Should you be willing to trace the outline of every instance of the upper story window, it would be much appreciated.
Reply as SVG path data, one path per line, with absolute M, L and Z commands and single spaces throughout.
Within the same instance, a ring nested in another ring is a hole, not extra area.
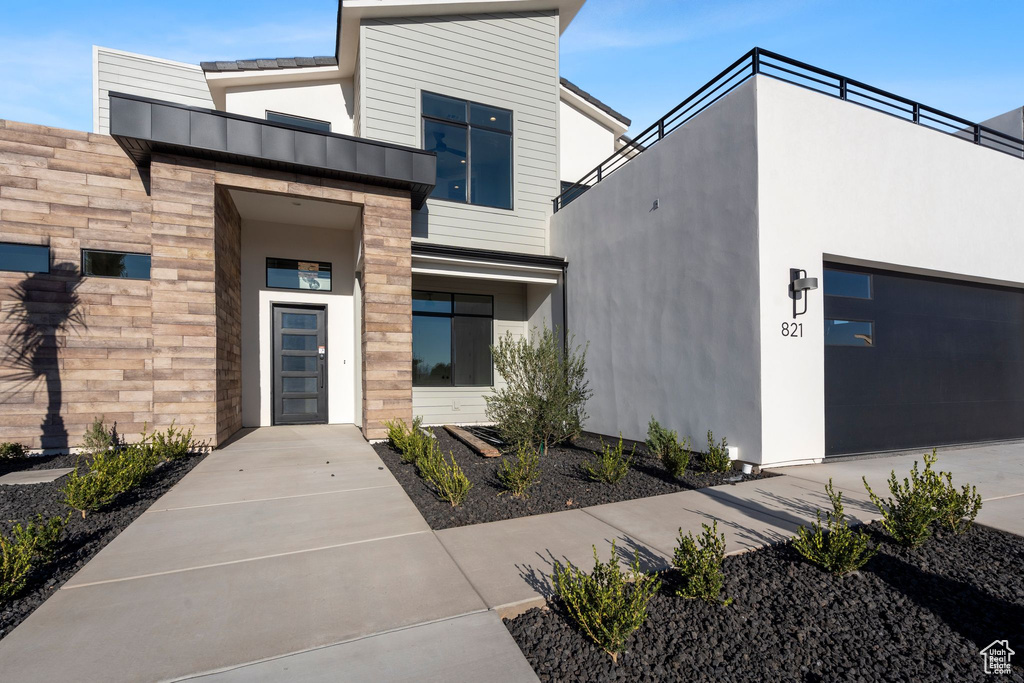
M 266 111 L 266 118 L 268 122 L 282 123 L 300 127 L 319 132 L 331 132 L 331 126 L 330 122 L 313 119 L 269 111 Z
M 424 149 L 437 153 L 436 186 L 430 197 L 504 209 L 512 209 L 512 111 L 506 110 L 430 93 L 424 92 L 422 96 L 423 138 Z

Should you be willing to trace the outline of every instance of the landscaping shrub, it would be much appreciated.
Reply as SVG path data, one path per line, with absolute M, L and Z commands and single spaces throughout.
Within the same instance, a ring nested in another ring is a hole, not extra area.
M 0 460 L 21 458 L 25 456 L 27 452 L 25 446 L 20 443 L 14 442 L 2 442 L 0 445 Z
M 130 445 L 117 452 L 98 452 L 92 459 L 89 469 L 84 475 L 75 470 L 68 474 L 61 490 L 64 496 L 64 501 L 73 509 L 81 512 L 83 519 L 88 511 L 98 510 L 110 504 L 118 495 L 139 485 L 153 469 L 157 461 L 153 449 L 140 445 Z
M 171 425 L 164 431 L 156 431 L 151 434 L 147 435 L 144 427 L 141 444 L 150 448 L 156 461 L 173 461 L 189 455 L 195 447 L 192 437 L 194 428 L 190 428 L 186 431 L 175 427 L 173 419 Z
M 691 532 L 684 536 L 681 527 L 673 559 L 673 565 L 678 571 L 680 582 L 675 592 L 680 597 L 701 599 L 713 603 L 730 604 L 732 599 L 721 600 L 720 596 L 724 582 L 723 565 L 725 550 L 725 536 L 717 534 L 717 520 L 712 527 L 702 523 L 703 531 L 698 543 Z
M 648 428 L 648 434 L 646 443 L 648 452 L 658 458 L 672 477 L 679 479 L 683 477 L 691 459 L 691 453 L 688 440 L 684 437 L 680 442 L 676 431 L 663 428 L 652 415 Z
M 719 443 L 715 441 L 712 431 L 708 429 L 707 436 L 708 445 L 704 458 L 704 466 L 706 471 L 724 473 L 730 471 L 732 466 L 727 446 L 727 440 L 723 437 Z
M 52 560 L 62 537 L 66 520 L 61 517 L 54 517 L 47 521 L 40 514 L 25 526 L 17 523 L 13 528 L 9 537 L 0 534 L 0 602 L 10 599 L 24 589 L 31 573 L 35 568 Z
M 421 432 L 422 417 L 418 416 L 413 419 L 412 428 L 408 427 L 402 419 L 396 419 L 383 422 L 388 431 L 389 445 L 399 453 L 403 462 L 409 463 L 415 461 L 419 451 L 423 446 L 422 440 L 426 436 Z
M 534 329 L 529 337 L 515 338 L 508 332 L 491 349 L 495 369 L 507 384 L 486 398 L 488 420 L 493 421 L 501 438 L 516 448 L 524 446 L 545 452 L 550 447 L 580 436 L 586 416 L 585 403 L 592 394 L 585 376 L 586 348 L 577 347 L 571 335 L 564 348 L 557 331 L 544 326 L 540 332 Z
M 617 447 L 610 447 L 601 440 L 602 450 L 595 460 L 587 461 L 582 464 L 582 468 L 592 480 L 609 484 L 616 484 L 628 473 L 635 450 L 635 445 L 628 456 L 624 454 L 623 440 L 620 433 Z
M 553 575 L 556 592 L 569 616 L 583 633 L 592 640 L 616 661 L 627 640 L 646 620 L 648 603 L 661 587 L 661 581 L 656 577 L 640 571 L 639 554 L 635 553 L 628 577 L 620 568 L 615 544 L 613 540 L 611 558 L 606 564 L 601 562 L 594 547 L 595 567 L 589 575 L 570 563 L 564 566 L 560 562 L 555 565 Z
M 421 446 L 414 451 L 414 457 L 408 461 L 414 463 L 420 477 L 426 480 L 430 479 L 440 467 L 444 465 L 444 458 L 439 445 L 435 439 L 425 438 L 421 441 Z
M 936 502 L 939 513 L 939 522 L 946 528 L 954 533 L 959 534 L 966 532 L 972 524 L 982 506 L 982 500 L 981 495 L 977 493 L 976 487 L 964 484 L 959 492 L 952 483 L 952 475 L 948 472 L 942 472 L 940 485 Z
M 96 417 L 87 429 L 83 436 L 82 445 L 83 450 L 89 453 L 99 453 L 108 451 L 117 444 L 116 433 L 116 426 L 112 429 L 108 430 L 100 417 Z
M 515 462 L 511 461 L 508 455 L 503 459 L 496 476 L 505 489 L 515 497 L 528 497 L 528 489 L 539 482 L 541 473 L 540 468 L 540 459 L 537 452 L 527 447 L 520 447 L 517 452 Z
M 930 524 L 941 517 L 943 513 L 936 503 L 940 496 L 939 481 L 931 469 L 937 458 L 935 451 L 930 455 L 924 454 L 925 471 L 921 473 L 915 460 L 909 479 L 904 477 L 902 484 L 898 481 L 894 469 L 891 473 L 887 483 L 892 497 L 883 499 L 874 493 L 864 476 L 862 479 L 872 502 L 878 509 L 882 517 L 881 525 L 897 543 L 909 547 L 917 547 L 924 543 L 931 535 Z
M 810 530 L 801 525 L 793 542 L 794 548 L 807 560 L 836 575 L 843 575 L 860 568 L 876 553 L 869 545 L 868 536 L 862 529 L 855 532 L 850 529 L 845 516 L 842 501 L 842 492 L 834 492 L 831 477 L 825 490 L 829 497 L 833 508 L 832 512 L 826 512 L 827 529 L 822 526 L 822 511 L 817 509 L 817 522 L 813 523 Z
M 429 444 L 416 461 L 417 467 L 421 477 L 433 486 L 438 497 L 448 502 L 454 507 L 460 506 L 465 500 L 473 485 L 456 462 L 454 455 L 449 454 L 450 463 L 441 452 L 440 447 L 434 440 L 428 438 Z

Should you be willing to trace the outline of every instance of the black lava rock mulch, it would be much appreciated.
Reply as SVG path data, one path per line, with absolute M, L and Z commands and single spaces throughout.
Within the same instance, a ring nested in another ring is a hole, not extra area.
M 880 533 L 868 526 L 881 551 L 858 573 L 836 578 L 803 561 L 788 543 L 725 558 L 725 594 L 735 599 L 729 607 L 676 598 L 665 588 L 651 601 L 648 621 L 633 636 L 617 664 L 565 619 L 560 609 L 533 609 L 505 624 L 542 681 L 921 681 L 1024 680 L 1023 658 L 1014 657 L 1011 675 L 985 676 L 980 650 L 993 641 L 1008 639 L 1010 648 L 1020 652 L 1024 642 L 1024 538 L 977 526 L 961 536 L 940 532 L 921 549 L 909 550 L 884 541 Z
M 16 598 L 5 604 L 0 604 L 0 639 L 5 636 L 26 618 L 98 552 L 202 460 L 204 455 L 195 456 L 161 464 L 141 486 L 120 496 L 108 509 L 90 513 L 83 519 L 80 512 L 70 510 L 63 502 L 60 490 L 65 478 L 43 484 L 0 486 L 0 527 L 5 535 L 15 523 L 25 523 L 41 513 L 45 518 L 70 515 L 62 545 L 54 562 L 41 568 L 31 577 L 28 587 Z M 0 461 L 0 474 L 15 471 L 84 466 L 74 454 Z
M 602 448 L 599 437 L 586 434 L 570 446 L 554 448 L 541 457 L 541 478 L 539 483 L 530 489 L 528 498 L 517 499 L 506 493 L 495 475 L 503 458 L 486 458 L 478 455 L 442 428 L 433 428 L 444 455 L 451 454 L 474 485 L 463 505 L 457 509 L 438 498 L 428 484 L 418 476 L 414 465 L 402 463 L 397 453 L 386 443 L 375 444 L 374 448 L 404 488 L 432 529 L 442 529 L 566 510 L 583 506 L 591 506 L 773 476 L 769 474 L 745 475 L 735 472 L 724 474 L 687 471 L 683 480 L 672 479 L 658 460 L 648 455 L 642 444 L 637 445 L 631 470 L 618 484 L 610 485 L 589 480 L 581 465 Z M 694 454 L 691 464 L 698 467 L 700 455 Z M 632 444 L 626 444 L 627 453 Z

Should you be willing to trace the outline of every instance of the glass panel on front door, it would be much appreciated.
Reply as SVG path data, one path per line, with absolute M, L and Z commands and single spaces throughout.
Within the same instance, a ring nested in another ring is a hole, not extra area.
M 325 309 L 275 306 L 273 318 L 274 323 L 273 336 L 274 353 L 273 402 L 274 424 L 300 424 L 323 423 L 327 421 L 327 402 L 326 379 L 327 374 Z

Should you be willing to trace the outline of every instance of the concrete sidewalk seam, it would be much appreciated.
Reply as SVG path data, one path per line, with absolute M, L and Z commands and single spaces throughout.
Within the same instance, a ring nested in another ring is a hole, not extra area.
M 492 610 L 485 608 L 440 618 L 394 628 L 314 647 L 243 663 L 188 675 L 170 680 L 174 682 L 200 679 L 264 663 L 288 658 L 303 654 L 322 650 L 417 628 L 454 620 L 477 614 L 485 613 Z
M 487 606 L 487 602 L 477 586 L 473 582 L 459 563 L 449 550 L 441 538 L 437 535 L 436 530 L 431 529 L 431 532 L 438 543 L 466 581 L 476 594 L 483 605 Z
M 299 494 L 283 496 L 234 501 L 168 508 L 155 509 L 151 508 L 145 511 L 143 514 L 157 513 L 225 506 L 281 500 L 345 493 L 395 487 L 401 485 L 396 482 L 394 484 L 327 491 L 305 494 Z
M 286 552 L 209 564 L 127 577 L 97 581 L 69 586 L 63 586 L 58 590 L 69 591 L 92 586 L 122 582 L 206 569 L 233 565 L 306 553 L 315 552 L 368 543 L 428 533 L 428 531 L 416 531 L 361 540 Z

